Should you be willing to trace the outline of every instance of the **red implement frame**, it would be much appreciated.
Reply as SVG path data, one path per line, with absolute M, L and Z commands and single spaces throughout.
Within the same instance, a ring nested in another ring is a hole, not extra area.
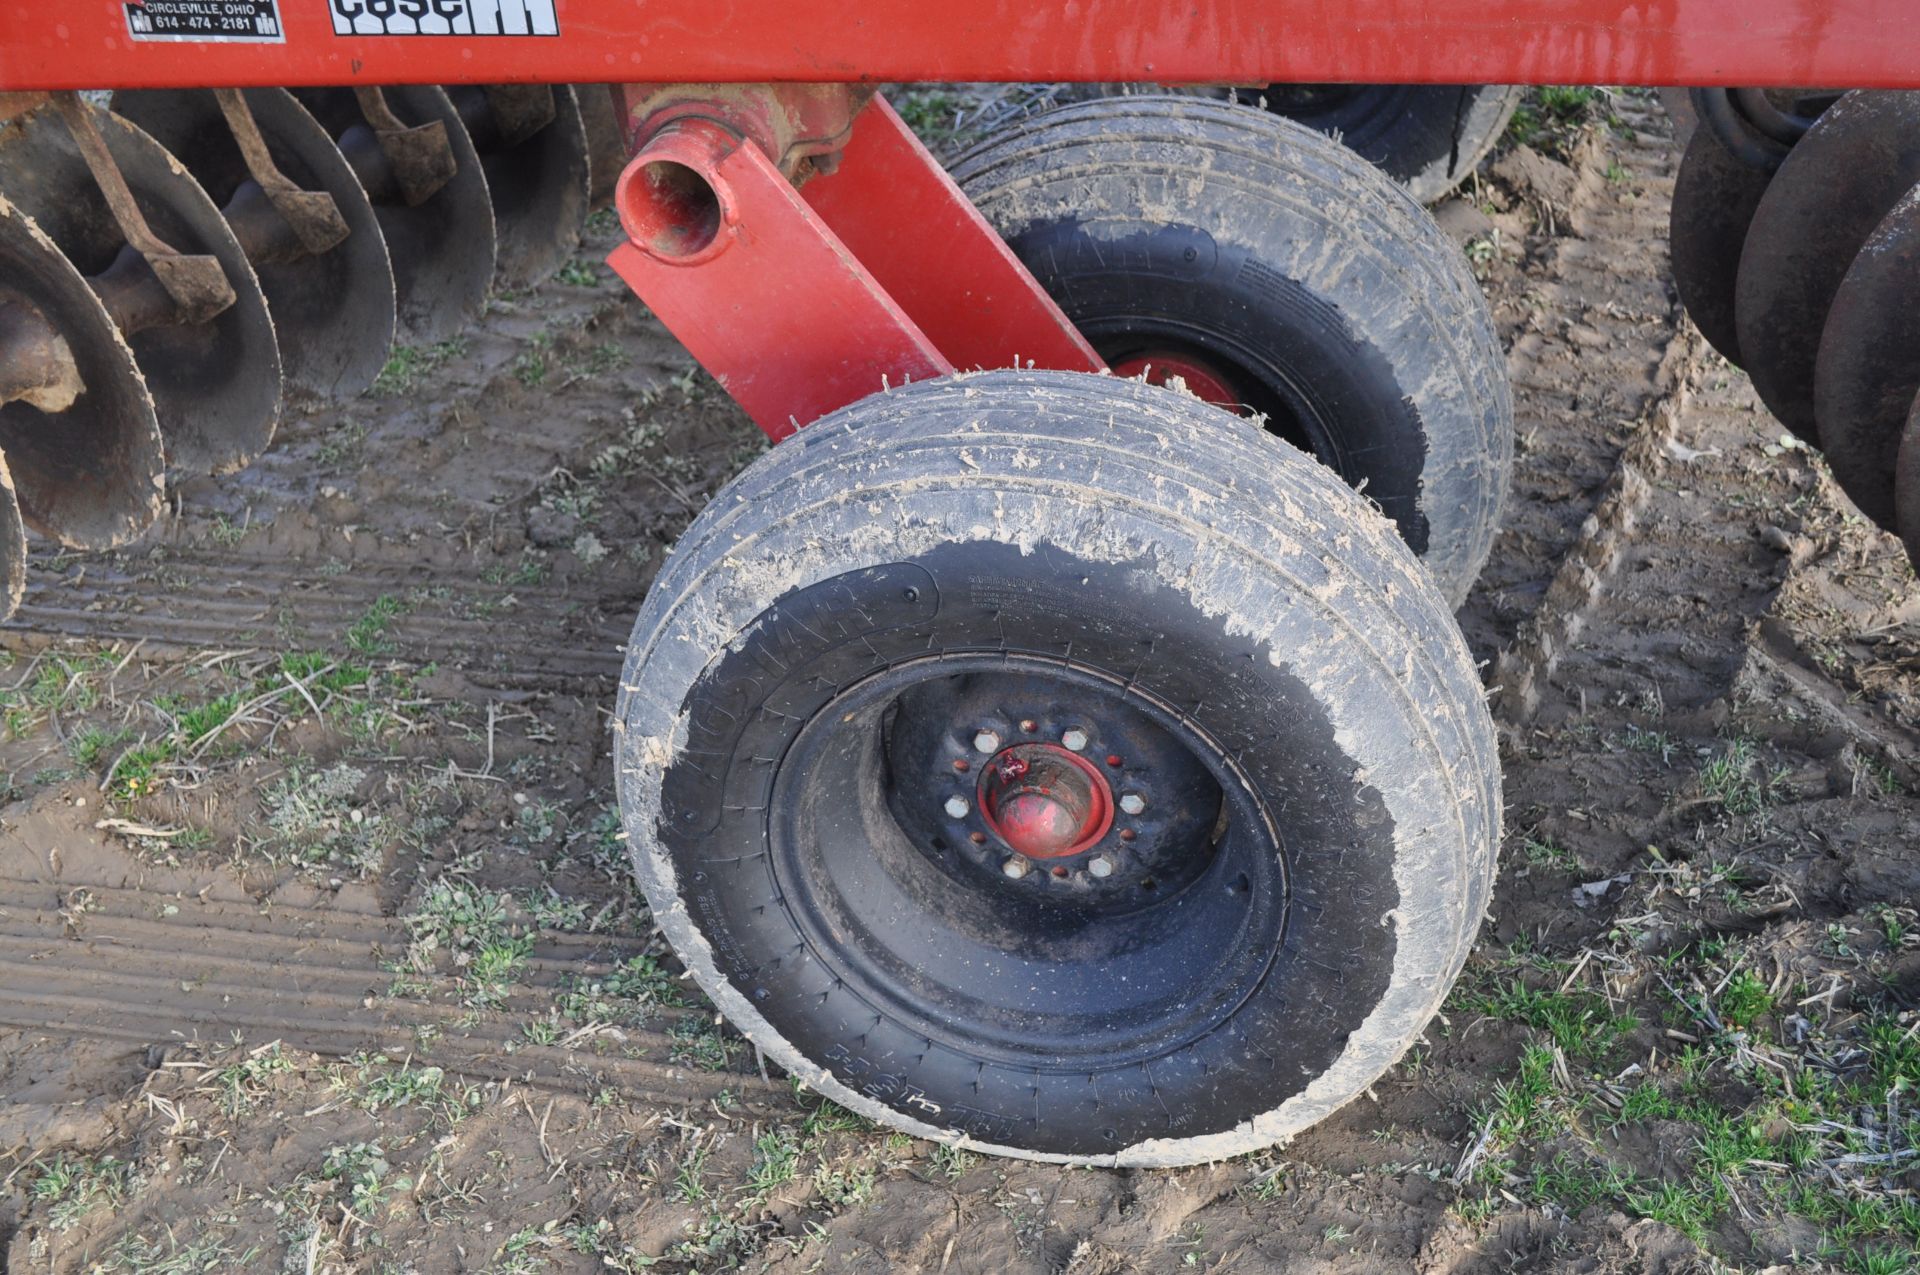
M 917 0 L 869 0 L 832 8 L 783 0 L 186 0 L 16 0 L 0 30 L 0 91 L 74 87 L 627 81 L 616 95 L 633 159 L 615 194 L 630 241 L 611 255 L 612 265 L 776 441 L 822 414 L 890 385 L 973 367 L 1035 366 L 1100 371 L 1097 356 L 884 101 L 870 106 L 861 84 L 889 80 L 1099 80 L 1263 84 L 1271 82 L 1618 83 L 1920 87 L 1920 31 L 1909 0 L 977 0 L 944 7 Z M 152 39 L 187 22 L 188 38 Z
M 833 4 L 778 0 L 282 0 L 271 5 L 283 43 L 176 43 L 130 39 L 129 9 L 182 3 L 171 0 L 9 0 L 0 30 L 0 89 L 452 82 L 1055 80 L 1156 80 L 1162 82 L 1372 82 L 1920 86 L 1920 31 L 1913 0 L 955 0 L 862 0 Z M 554 30 L 556 35 L 420 35 L 458 23 L 469 30 Z

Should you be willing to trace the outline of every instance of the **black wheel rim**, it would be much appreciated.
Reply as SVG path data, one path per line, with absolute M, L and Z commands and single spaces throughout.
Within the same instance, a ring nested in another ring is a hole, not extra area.
M 1007 1065 L 1088 1070 L 1134 1065 L 1177 1049 L 1217 1027 L 1259 987 L 1285 938 L 1289 895 L 1279 832 L 1253 785 L 1189 717 L 1098 671 L 996 652 L 938 656 L 894 667 L 842 692 L 797 732 L 772 781 L 768 847 L 776 896 L 797 920 L 804 950 L 855 994 L 925 1037 Z M 1111 798 L 1106 823 L 1075 813 L 1055 842 L 1018 849 L 989 807 L 1010 789 L 996 770 L 1018 760 L 1059 774 L 1095 772 Z

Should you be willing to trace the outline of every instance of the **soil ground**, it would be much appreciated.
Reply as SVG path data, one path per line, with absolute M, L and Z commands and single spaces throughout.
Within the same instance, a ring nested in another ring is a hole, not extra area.
M 606 721 L 626 627 L 677 531 L 760 446 L 758 433 L 597 261 L 615 232 L 597 223 L 580 261 L 446 346 L 399 353 L 375 393 L 348 405 L 292 412 L 272 453 L 240 476 L 179 486 L 164 527 L 122 555 L 37 555 L 25 607 L 0 636 L 0 1269 L 10 1272 L 897 1271 L 1910 1271 L 1920 1264 L 1920 1018 L 1919 590 L 1899 547 L 1852 513 L 1816 457 L 1793 445 L 1677 312 L 1663 247 L 1675 152 L 1651 97 L 1560 90 L 1536 98 L 1486 172 L 1438 214 L 1477 268 L 1511 352 L 1521 442 L 1507 527 L 1461 619 L 1487 670 L 1504 745 L 1509 831 L 1491 917 L 1444 1015 L 1375 1090 L 1283 1150 L 1184 1171 L 1066 1170 L 983 1158 L 881 1132 L 769 1072 L 678 975 L 627 878 L 612 800 Z M 942 97 L 914 101 L 915 120 L 940 132 L 957 108 Z

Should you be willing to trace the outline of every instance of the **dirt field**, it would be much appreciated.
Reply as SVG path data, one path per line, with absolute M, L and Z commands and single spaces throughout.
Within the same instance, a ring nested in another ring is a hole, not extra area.
M 1651 98 L 1560 93 L 1539 99 L 1482 179 L 1440 213 L 1482 275 L 1510 350 L 1521 442 L 1508 525 L 1462 620 L 1487 669 L 1504 738 L 1509 833 L 1491 919 L 1443 1018 L 1374 1092 L 1282 1151 L 1180 1172 L 1068 1170 L 993 1160 L 885 1134 L 770 1075 L 678 976 L 627 879 L 612 801 L 606 718 L 627 626 L 677 531 L 760 446 L 758 434 L 599 264 L 610 224 L 557 282 L 499 302 L 463 341 L 397 357 L 373 396 L 290 418 L 274 451 L 246 474 L 178 487 L 166 526 L 122 556 L 38 555 L 0 676 L 0 1269 L 6 1272 L 915 1271 L 1561 1272 L 1920 1268 L 1920 758 L 1920 591 L 1897 545 L 1850 512 L 1816 457 L 1793 445 L 1677 314 L 1662 243 L 1675 154 Z

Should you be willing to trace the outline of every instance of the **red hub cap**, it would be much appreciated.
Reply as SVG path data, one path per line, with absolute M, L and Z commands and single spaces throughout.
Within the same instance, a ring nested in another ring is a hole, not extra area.
M 1243 410 L 1241 398 L 1222 374 L 1195 356 L 1166 351 L 1151 351 L 1123 360 L 1110 368 L 1115 376 L 1130 379 L 1144 378 L 1149 384 L 1164 386 L 1176 378 L 1184 382 L 1188 391 L 1203 401 L 1239 413 Z
M 989 827 L 1015 852 L 1032 859 L 1055 859 L 1081 853 L 1101 840 L 1113 824 L 1114 804 L 1109 784 L 1089 762 L 1058 745 L 1033 743 L 1016 745 L 999 751 L 983 768 L 979 783 L 979 808 Z

